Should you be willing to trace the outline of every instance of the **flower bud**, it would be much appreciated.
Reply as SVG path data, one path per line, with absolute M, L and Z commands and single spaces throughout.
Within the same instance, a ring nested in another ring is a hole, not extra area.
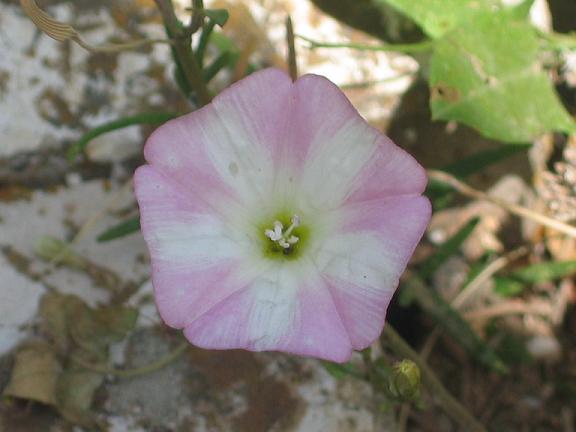
M 389 387 L 392 394 L 399 399 L 408 400 L 413 400 L 417 399 L 420 393 L 420 371 L 417 365 L 413 361 L 404 359 L 403 361 L 394 364 L 392 376 L 390 380 Z

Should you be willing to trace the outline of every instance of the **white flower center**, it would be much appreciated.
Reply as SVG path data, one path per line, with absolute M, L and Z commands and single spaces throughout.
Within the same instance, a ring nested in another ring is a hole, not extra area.
M 278 220 L 274 221 L 273 226 L 274 229 L 266 229 L 264 233 L 269 239 L 276 243 L 283 248 L 286 249 L 300 240 L 297 236 L 292 235 L 293 230 L 300 225 L 300 220 L 299 216 L 295 215 L 291 219 L 291 224 L 284 232 L 284 227 L 282 223 Z

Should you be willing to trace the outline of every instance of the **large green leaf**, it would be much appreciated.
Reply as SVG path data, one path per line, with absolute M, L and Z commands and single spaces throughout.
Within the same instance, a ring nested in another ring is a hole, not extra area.
M 501 6 L 501 2 L 497 0 L 376 0 L 375 4 L 389 4 L 416 22 L 426 34 L 433 38 L 438 38 L 455 27 L 461 22 L 475 16 L 479 13 L 493 11 Z
M 434 119 L 455 120 L 475 128 L 487 137 L 511 143 L 529 142 L 540 134 L 550 131 L 576 132 L 575 124 L 560 102 L 549 79 L 542 69 L 539 60 L 539 42 L 535 31 L 529 24 L 516 20 L 507 14 L 477 14 L 475 18 L 462 24 L 436 42 L 430 68 L 431 104 Z

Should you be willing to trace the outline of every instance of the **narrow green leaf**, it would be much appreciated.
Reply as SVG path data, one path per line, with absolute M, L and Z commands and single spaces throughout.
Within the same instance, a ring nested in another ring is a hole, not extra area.
M 530 283 L 535 283 L 544 282 L 570 276 L 576 273 L 576 261 L 553 261 L 551 262 L 541 263 L 528 266 L 510 273 L 509 277 L 521 282 Z
M 515 146 L 500 147 L 495 149 L 484 150 L 450 164 L 440 169 L 458 177 L 465 177 L 480 171 L 489 166 L 507 158 L 522 152 L 526 152 L 533 146 L 530 144 L 520 144 Z
M 533 362 L 533 358 L 527 349 L 525 341 L 520 338 L 516 335 L 505 333 L 504 334 L 500 328 L 499 333 L 499 340 L 495 349 L 501 358 L 510 366 L 517 366 L 523 364 L 529 364 Z
M 505 373 L 509 370 L 496 353 L 483 341 L 479 337 L 459 313 L 455 310 L 433 290 L 426 286 L 419 277 L 413 277 L 408 280 L 403 289 L 407 289 L 412 290 L 414 298 L 423 310 L 428 313 L 445 332 L 453 338 L 469 353 L 482 364 L 495 371 Z
M 473 231 L 479 222 L 479 218 L 473 218 L 455 234 L 441 245 L 438 250 L 420 265 L 419 274 L 422 279 L 426 279 L 433 275 L 434 273 L 448 258 L 457 253 L 463 243 Z
M 204 60 L 207 47 L 216 24 L 212 21 L 209 21 L 202 29 L 198 44 L 196 50 L 196 58 L 199 64 L 201 69 L 203 69 Z
M 228 66 L 232 59 L 232 55 L 228 52 L 224 52 L 218 56 L 203 72 L 204 80 L 206 83 L 210 82 L 224 67 Z
M 527 151 L 532 146 L 528 144 L 521 144 L 513 146 L 505 146 L 495 149 L 484 150 L 441 168 L 440 169 L 458 177 L 464 178 L 481 171 L 490 166 L 516 154 Z M 453 195 L 453 189 L 449 186 L 443 183 L 431 179 L 428 185 L 426 194 L 432 201 L 435 210 L 439 210 L 447 207 Z
M 519 281 L 515 279 L 508 277 L 494 277 L 494 292 L 498 294 L 503 297 L 512 297 L 522 293 L 527 286 L 527 284 Z
M 178 116 L 178 113 L 161 112 L 153 113 L 144 113 L 133 116 L 125 117 L 106 123 L 92 129 L 81 137 L 81 138 L 68 149 L 67 155 L 69 160 L 71 161 L 82 152 L 83 152 L 88 143 L 99 136 L 110 132 L 135 125 L 146 124 L 160 124 L 165 122 Z
M 97 241 L 101 242 L 105 242 L 126 236 L 132 234 L 136 232 L 140 229 L 140 220 L 138 216 L 122 222 L 108 229 L 102 233 L 97 237 Z
M 224 9 L 205 9 L 204 14 L 213 22 L 219 26 L 222 27 L 225 25 L 229 18 L 229 14 L 228 10 Z

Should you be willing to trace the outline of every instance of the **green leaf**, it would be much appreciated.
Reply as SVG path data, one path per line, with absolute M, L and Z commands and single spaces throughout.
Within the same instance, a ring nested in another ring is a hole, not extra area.
M 426 279 L 433 275 L 436 270 L 451 256 L 457 253 L 463 242 L 467 239 L 479 222 L 479 218 L 473 218 L 455 234 L 441 245 L 440 246 L 437 251 L 421 264 L 420 268 L 418 273 L 422 279 Z
M 132 116 L 122 118 L 103 124 L 91 130 L 85 134 L 75 143 L 68 149 L 67 155 L 69 160 L 72 160 L 80 154 L 84 150 L 88 143 L 97 137 L 106 133 L 125 128 L 130 126 L 144 124 L 160 124 L 181 115 L 177 113 L 160 112 L 158 113 L 144 113 Z
M 535 0 L 525 0 L 519 4 L 510 8 L 508 11 L 509 15 L 517 19 L 521 20 L 525 20 L 529 19 L 530 11 L 533 5 Z
M 109 241 L 129 235 L 139 231 L 140 227 L 140 219 L 137 215 L 136 217 L 129 219 L 118 224 L 108 229 L 100 234 L 97 238 L 97 242 L 105 242 Z
M 550 81 L 539 63 L 539 41 L 535 31 L 529 24 L 515 20 L 504 14 L 478 14 L 474 19 L 464 23 L 436 42 L 430 67 L 431 107 L 434 119 L 454 120 L 473 127 L 489 138 L 512 143 L 527 143 L 543 133 L 551 131 L 576 132 L 575 124 L 559 100 Z
M 476 15 L 481 12 L 491 12 L 501 7 L 501 2 L 497 0 L 376 0 L 376 4 L 381 4 L 386 3 L 394 7 L 416 22 L 423 30 L 428 35 L 433 38 L 438 38 L 448 31 L 452 29 L 461 22 Z
M 229 18 L 229 14 L 228 10 L 224 9 L 205 9 L 204 12 L 205 16 L 207 16 L 212 21 L 216 24 L 222 27 L 225 25 Z
M 576 273 L 576 261 L 553 261 L 531 265 L 515 271 L 509 274 L 509 277 L 521 282 L 528 283 L 535 283 L 544 282 L 570 276 Z

